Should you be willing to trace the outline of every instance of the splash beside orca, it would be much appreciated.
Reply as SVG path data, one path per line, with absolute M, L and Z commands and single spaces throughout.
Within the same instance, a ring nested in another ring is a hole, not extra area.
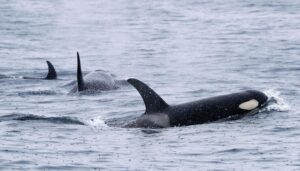
M 257 113 L 259 109 L 265 106 L 267 102 L 268 98 L 265 94 L 259 91 L 253 90 L 244 91 L 237 93 L 230 94 L 213 97 L 191 102 L 177 105 L 170 105 L 165 102 L 159 95 L 148 86 L 144 83 L 136 79 L 131 78 L 127 80 L 140 94 L 144 102 L 146 109 L 144 114 L 139 117 L 133 122 L 126 125 L 125 127 L 133 127 L 156 128 L 161 128 L 179 126 L 185 126 L 205 123 L 215 121 L 233 116 L 243 116 L 249 113 Z

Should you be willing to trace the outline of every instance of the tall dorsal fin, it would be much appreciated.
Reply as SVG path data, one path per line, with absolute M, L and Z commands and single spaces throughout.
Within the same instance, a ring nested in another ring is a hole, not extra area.
M 169 105 L 153 90 L 147 85 L 139 80 L 132 78 L 131 78 L 127 80 L 132 86 L 134 86 L 142 97 L 146 108 L 145 114 L 159 113 L 160 112 L 167 108 Z
M 78 91 L 83 91 L 85 88 L 84 82 L 81 69 L 81 65 L 79 53 L 77 51 L 77 77 L 78 87 Z
M 54 67 L 50 61 L 46 61 L 48 66 L 48 73 L 46 77 L 44 78 L 49 80 L 56 79 L 57 78 L 57 74 Z

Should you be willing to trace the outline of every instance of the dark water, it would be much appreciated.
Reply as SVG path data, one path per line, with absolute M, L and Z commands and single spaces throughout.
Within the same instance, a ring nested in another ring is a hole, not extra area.
M 28 0 L 24 1 L 10 0 L 2 0 L 0 7 L 0 104 L 0 170 L 197 170 L 300 170 L 300 109 L 299 105 L 300 75 L 300 2 L 289 0 L 267 1 L 253 0 L 177 1 L 173 0 L 133 1 L 124 0 L 108 1 L 75 1 L 60 0 L 44 1 Z M 258 114 L 237 120 L 182 127 L 155 130 L 139 129 L 130 129 L 106 126 L 105 121 L 123 118 L 133 118 L 142 114 L 144 109 L 142 100 L 134 88 L 126 86 L 120 89 L 96 94 L 68 94 L 71 88 L 65 85 L 76 77 L 76 51 L 81 53 L 83 70 L 87 72 L 99 69 L 109 71 L 119 79 L 134 77 L 143 80 L 156 90 L 168 103 L 175 104 L 248 89 L 257 89 L 265 92 L 277 101 Z M 56 67 L 60 80 L 54 81 L 21 79 L 22 76 L 45 77 L 47 69 L 45 60 L 50 60 Z

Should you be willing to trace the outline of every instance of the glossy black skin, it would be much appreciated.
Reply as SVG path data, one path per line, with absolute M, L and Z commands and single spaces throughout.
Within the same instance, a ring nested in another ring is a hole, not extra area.
M 200 100 L 182 104 L 176 105 L 169 105 L 155 92 L 148 86 L 144 83 L 136 79 L 131 78 L 127 80 L 132 86 L 134 86 L 142 97 L 146 108 L 145 113 L 141 116 L 134 122 L 127 125 L 127 127 L 147 127 L 154 128 L 178 126 L 184 126 L 205 123 L 215 121 L 233 116 L 242 116 L 249 113 L 254 113 L 258 112 L 258 110 L 266 105 L 268 98 L 265 94 L 259 91 L 254 90 L 250 90 L 226 95 L 217 96 Z M 243 103 L 251 100 L 255 100 L 258 102 L 258 106 L 253 109 L 249 110 L 241 109 L 239 106 Z
M 213 97 L 200 100 L 192 102 L 181 104 L 167 107 L 163 112 L 169 116 L 170 120 L 170 126 L 192 125 L 204 123 L 214 121 L 236 115 L 244 115 L 252 111 L 240 109 L 239 105 L 249 100 L 254 99 L 258 101 L 260 105 L 256 108 L 262 108 L 266 102 L 268 98 L 266 95 L 261 92 L 253 90 L 249 90 L 243 92 Z

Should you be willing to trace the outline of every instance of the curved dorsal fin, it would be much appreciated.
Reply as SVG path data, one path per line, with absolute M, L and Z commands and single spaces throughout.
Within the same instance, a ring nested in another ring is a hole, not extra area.
M 157 93 L 144 83 L 139 80 L 132 78 L 131 78 L 127 80 L 132 86 L 134 86 L 142 97 L 146 108 L 145 114 L 158 113 L 162 111 L 168 107 L 169 106 Z
M 48 66 L 48 73 L 46 77 L 44 78 L 50 80 L 58 78 L 57 77 L 57 75 L 54 67 L 50 61 L 46 61 Z
M 77 77 L 78 87 L 78 91 L 83 91 L 85 88 L 84 82 L 81 69 L 81 64 L 80 59 L 79 52 L 77 52 Z

